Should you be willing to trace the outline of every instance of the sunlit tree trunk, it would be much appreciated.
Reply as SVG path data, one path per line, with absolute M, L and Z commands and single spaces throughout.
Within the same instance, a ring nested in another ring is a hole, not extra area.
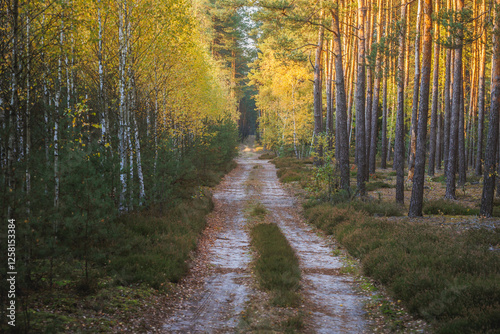
M 443 116 L 441 112 L 439 112 L 437 116 L 437 131 L 436 140 L 435 161 L 435 168 L 438 170 L 442 169 L 441 168 L 442 149 L 443 123 Z
M 371 123 L 370 128 L 371 128 L 370 137 L 369 164 L 368 168 L 370 173 L 375 173 L 376 165 L 377 140 L 378 130 L 378 111 L 380 92 L 380 84 L 382 76 L 382 54 L 377 49 L 375 69 L 373 73 L 374 75 L 373 96 L 371 108 L 371 120 L 366 121 Z M 381 1 L 379 0 L 378 3 L 378 12 L 377 21 L 376 40 L 377 46 L 380 44 L 383 27 L 382 16 L 383 9 L 381 7 Z
M 381 146 L 381 168 L 386 170 L 387 166 L 387 159 L 388 147 L 390 144 L 387 137 L 388 117 L 388 75 L 392 72 L 393 68 L 391 58 L 386 54 L 382 57 L 384 57 L 384 62 L 385 64 L 382 75 L 383 75 L 383 96 L 382 113 Z M 388 16 L 386 16 L 385 23 L 385 34 L 392 33 L 389 31 L 390 23 L 392 20 L 392 10 L 389 10 Z M 389 6 L 393 7 L 393 2 L 392 0 L 389 2 Z
M 356 86 L 356 150 L 358 170 L 357 171 L 357 186 L 360 197 L 366 195 L 365 179 L 367 164 L 366 158 L 365 133 L 365 70 L 366 66 L 365 51 L 365 30 L 364 30 L 366 14 L 367 9 L 365 0 L 358 0 L 358 66 Z
M 383 82 L 383 92 L 382 121 L 382 127 L 381 150 L 381 168 L 386 170 L 387 166 L 387 151 L 388 147 L 387 134 L 387 127 L 388 109 L 387 102 L 388 104 L 387 97 L 388 92 L 387 81 L 387 73 L 384 73 Z M 383 71 L 386 72 L 388 71 Z
M 322 149 L 320 145 L 316 145 L 318 138 L 322 131 L 322 95 L 321 72 L 321 56 L 323 45 L 324 29 L 322 25 L 319 27 L 318 38 L 318 43 L 316 49 L 315 63 L 314 72 L 314 105 L 314 140 L 316 152 L 315 165 L 319 165 L 321 160 L 322 154 Z M 322 8 L 320 16 L 320 21 L 322 21 L 324 13 Z
M 405 150 L 404 143 L 404 104 L 405 74 L 404 70 L 405 66 L 405 48 L 406 28 L 407 4 L 406 0 L 401 0 L 401 17 L 399 37 L 399 46 L 397 76 L 397 114 L 395 136 L 395 152 L 394 163 L 396 167 L 397 178 L 396 179 L 396 203 L 404 203 L 404 165 L 405 159 L 404 155 Z
M 415 161 L 416 144 L 418 124 L 418 114 L 420 79 L 420 38 L 421 16 L 422 0 L 418 0 L 417 16 L 416 21 L 416 28 L 415 47 L 415 56 L 414 75 L 414 83 L 412 105 L 412 116 L 411 120 L 410 141 L 409 161 L 408 172 L 408 180 L 411 181 L 413 180 Z
M 422 72 L 420 92 L 419 110 L 419 114 L 417 136 L 417 144 L 415 158 L 415 172 L 409 211 L 409 217 L 422 216 L 423 196 L 425 169 L 426 142 L 429 101 L 430 80 L 432 55 L 432 37 L 431 33 L 432 27 L 432 0 L 423 0 L 423 39 L 422 62 Z
M 460 81 L 460 99 L 459 118 L 458 141 L 458 183 L 457 181 L 459 187 L 463 187 L 466 181 L 466 170 L 465 137 L 465 116 L 464 103 L 465 105 L 464 97 L 464 93 L 463 72 Z
M 334 127 L 333 116 L 333 95 L 332 97 L 333 89 L 332 81 L 333 79 L 333 40 L 327 47 L 327 67 L 326 65 L 327 70 L 326 79 L 327 77 L 326 88 L 326 101 L 327 105 L 326 120 L 326 130 L 328 138 L 328 149 L 331 150 L 333 145 L 333 131 Z M 333 19 L 332 22 L 332 31 L 333 29 Z
M 372 130 L 371 126 L 373 93 L 373 71 L 369 56 L 371 55 L 372 45 L 373 27 L 375 24 L 374 10 L 372 10 L 372 1 L 365 1 L 367 12 L 364 25 L 365 47 L 365 77 L 365 138 L 366 136 L 365 142 L 366 156 L 365 181 L 369 181 L 369 161 L 370 157 L 371 135 Z
M 341 41 L 341 34 L 339 26 L 339 21 L 338 10 L 332 10 L 333 50 L 335 61 L 335 68 L 336 108 L 336 155 L 340 173 L 340 183 L 341 189 L 349 190 L 350 186 L 349 157 L 349 146 L 347 128 L 347 106 L 342 54 Z
M 428 176 L 434 176 L 435 167 L 436 147 L 438 115 L 439 89 L 439 64 L 440 46 L 438 42 L 440 36 L 439 31 L 439 27 L 436 22 L 434 31 L 436 36 L 436 41 L 434 44 L 434 61 L 433 76 L 432 101 L 431 122 L 430 127 L 429 150 L 429 155 Z M 436 1 L 436 12 L 439 12 L 439 1 Z
M 497 162 L 497 157 L 499 134 L 499 120 L 500 98 L 500 39 L 499 35 L 500 23 L 500 13 L 498 10 L 500 7 L 500 0 L 495 0 L 496 9 L 493 38 L 492 71 L 491 100 L 489 122 L 490 125 L 488 133 L 485 156 L 484 175 L 483 188 L 480 212 L 481 216 L 492 217 L 496 174 Z
M 482 33 L 480 47 L 479 71 L 478 94 L 478 111 L 477 144 L 477 149 L 475 165 L 475 173 L 478 177 L 482 174 L 483 152 L 483 142 L 485 107 L 485 78 L 486 56 L 486 29 Z M 483 13 L 485 10 L 485 2 L 483 0 L 481 8 Z
M 456 173 L 458 162 L 458 156 L 459 124 L 461 105 L 460 101 L 462 96 L 461 88 L 462 76 L 462 34 L 464 33 L 459 30 L 456 40 L 457 48 L 456 46 L 454 57 L 453 93 L 450 123 L 450 129 L 449 158 L 446 176 L 447 176 L 446 191 L 445 198 L 450 199 L 456 199 L 455 191 L 456 189 Z M 457 10 L 461 11 L 463 8 L 463 0 L 456 0 Z
M 449 47 L 446 51 L 445 75 L 444 94 L 444 133 L 443 137 L 444 141 L 443 145 L 444 161 L 444 169 L 446 175 L 447 169 L 449 158 L 449 143 L 450 129 L 451 107 L 451 63 L 452 53 Z

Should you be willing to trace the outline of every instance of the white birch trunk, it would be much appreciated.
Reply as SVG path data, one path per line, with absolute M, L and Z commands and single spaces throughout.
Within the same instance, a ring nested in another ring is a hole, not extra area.
M 139 205 L 141 206 L 144 204 L 145 196 L 144 176 L 143 175 L 141 156 L 141 152 L 139 136 L 139 130 L 137 125 L 135 113 L 132 113 L 132 120 L 134 128 L 135 140 L 135 144 L 136 160 L 138 176 L 139 181 L 140 199 Z
M 127 189 L 126 159 L 127 157 L 126 146 L 126 114 L 125 73 L 127 47 L 125 40 L 124 22 L 125 18 L 124 10 L 126 5 L 126 0 L 120 2 L 118 12 L 119 10 L 119 125 L 118 134 L 119 146 L 120 168 L 120 177 L 121 189 L 119 203 L 119 211 L 127 211 L 126 197 Z
M 98 63 L 99 85 L 99 98 L 101 134 L 101 140 L 104 144 L 106 141 L 107 129 L 107 125 L 105 113 L 104 102 L 104 81 L 103 58 L 103 32 L 102 21 L 101 4 L 101 0 L 98 0 L 97 15 L 98 13 Z
M 54 190 L 54 207 L 57 209 L 59 206 L 59 193 L 60 187 L 59 164 L 59 119 L 61 112 L 61 105 L 60 101 L 62 93 L 62 58 L 63 54 L 64 32 L 64 22 L 65 21 L 61 20 L 60 35 L 60 54 L 58 60 L 58 72 L 57 87 L 56 94 L 54 102 L 55 107 L 54 126 L 54 135 L 53 139 L 54 143 L 54 183 L 55 181 Z

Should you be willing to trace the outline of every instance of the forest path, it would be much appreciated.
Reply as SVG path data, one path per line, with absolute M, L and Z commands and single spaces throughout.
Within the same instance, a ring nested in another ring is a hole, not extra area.
M 194 270 L 204 277 L 197 281 L 193 273 L 188 276 L 186 285 L 192 292 L 180 303 L 172 311 L 163 328 L 168 333 L 240 333 L 240 317 L 251 294 L 253 284 L 250 269 L 251 256 L 249 236 L 245 228 L 246 221 L 244 209 L 252 202 L 259 201 L 268 209 L 270 221 L 277 224 L 294 249 L 299 259 L 302 272 L 302 292 L 307 313 L 304 332 L 311 333 L 363 333 L 368 331 L 363 309 L 363 297 L 355 292 L 352 287 L 352 278 L 339 272 L 343 265 L 338 257 L 333 256 L 331 247 L 303 221 L 299 212 L 296 199 L 285 191 L 277 178 L 275 166 L 266 160 L 259 160 L 251 142 L 242 148 L 240 156 L 237 160 L 238 167 L 228 174 L 214 190 L 215 210 L 208 218 L 208 226 L 203 239 L 210 240 L 200 253 L 194 264 L 195 268 L 203 267 L 203 270 Z

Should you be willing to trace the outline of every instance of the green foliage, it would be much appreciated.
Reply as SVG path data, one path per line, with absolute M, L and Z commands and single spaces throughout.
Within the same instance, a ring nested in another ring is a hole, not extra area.
M 402 300 L 411 312 L 418 314 L 436 325 L 438 333 L 457 333 L 494 332 L 499 327 L 498 318 L 500 311 L 500 289 L 497 283 L 500 272 L 500 257 L 489 249 L 491 244 L 497 244 L 500 240 L 500 231 L 470 230 L 458 235 L 452 231 L 426 225 L 376 220 L 356 211 L 322 204 L 306 210 L 306 215 L 311 222 L 328 233 L 333 234 L 347 249 L 349 253 L 361 259 L 364 272 L 387 286 L 395 298 Z
M 382 181 L 374 181 L 366 183 L 366 190 L 369 191 L 373 191 L 382 188 L 395 188 L 395 185 L 393 185 L 386 183 Z
M 253 227 L 251 231 L 252 245 L 257 251 L 259 256 L 255 262 L 255 270 L 261 287 L 270 291 L 274 294 L 273 303 L 279 306 L 296 306 L 300 298 L 299 293 L 301 274 L 298 259 L 288 242 L 276 224 L 258 224 Z
M 205 216 L 213 207 L 211 196 L 208 191 L 201 189 L 199 193 L 193 198 L 189 200 L 184 200 L 174 207 L 161 214 L 156 214 L 152 212 L 134 213 L 122 216 L 116 221 L 117 236 L 107 248 L 111 253 L 108 267 L 110 272 L 120 284 L 127 284 L 141 282 L 158 289 L 168 282 L 176 282 L 186 273 L 188 266 L 189 253 L 195 249 L 197 240 L 205 225 Z
M 278 157 L 270 161 L 278 167 L 277 174 L 278 177 L 282 183 L 299 182 L 302 188 L 307 188 L 313 183 L 309 165 L 313 163 L 311 159 L 297 159 L 293 157 Z
M 425 201 L 423 207 L 423 213 L 426 214 L 452 215 L 479 215 L 479 209 L 471 208 L 468 207 L 455 202 L 444 199 L 439 199 L 437 200 Z
M 334 146 L 333 139 L 326 134 L 320 134 L 317 138 L 314 148 L 315 152 L 322 150 L 322 156 L 317 156 L 317 152 L 313 154 L 313 159 L 318 159 L 318 166 L 313 171 L 313 177 L 314 183 L 310 185 L 310 190 L 314 193 L 319 194 L 323 194 L 329 201 L 333 195 L 339 191 L 340 176 L 335 159 L 334 149 L 329 149 L 330 145 Z
M 435 177 L 431 178 L 431 181 L 434 182 L 446 183 L 446 177 L 443 173 L 442 175 Z
M 266 215 L 268 211 L 262 203 L 258 202 L 258 203 L 254 205 L 250 212 L 251 217 L 255 217 L 262 220 Z
M 388 217 L 393 216 L 402 216 L 404 208 L 400 205 L 394 202 L 390 202 L 375 200 L 358 200 L 360 199 L 338 205 L 341 207 L 351 207 L 356 210 L 361 211 L 373 216 L 384 216 Z

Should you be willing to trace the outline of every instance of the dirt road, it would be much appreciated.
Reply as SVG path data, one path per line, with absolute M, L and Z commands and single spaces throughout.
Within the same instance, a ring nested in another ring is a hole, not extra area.
M 306 328 L 305 332 L 320 333 L 362 333 L 368 331 L 363 309 L 363 297 L 355 293 L 352 288 L 352 278 L 339 272 L 343 264 L 332 253 L 332 249 L 301 219 L 297 206 L 296 200 L 285 191 L 279 182 L 274 165 L 267 161 L 258 159 L 258 155 L 251 146 L 245 146 L 237 160 L 238 167 L 228 174 L 214 191 L 215 208 L 209 219 L 206 234 L 210 240 L 195 266 L 202 266 L 207 272 L 200 283 L 194 277 L 188 278 L 192 292 L 172 311 L 163 328 L 168 333 L 235 333 L 243 331 L 240 317 L 255 285 L 250 272 L 251 256 L 249 237 L 245 229 L 246 220 L 244 211 L 249 202 L 259 201 L 266 206 L 270 215 L 270 219 L 278 225 L 299 257 L 302 273 L 302 294 L 307 307 Z

